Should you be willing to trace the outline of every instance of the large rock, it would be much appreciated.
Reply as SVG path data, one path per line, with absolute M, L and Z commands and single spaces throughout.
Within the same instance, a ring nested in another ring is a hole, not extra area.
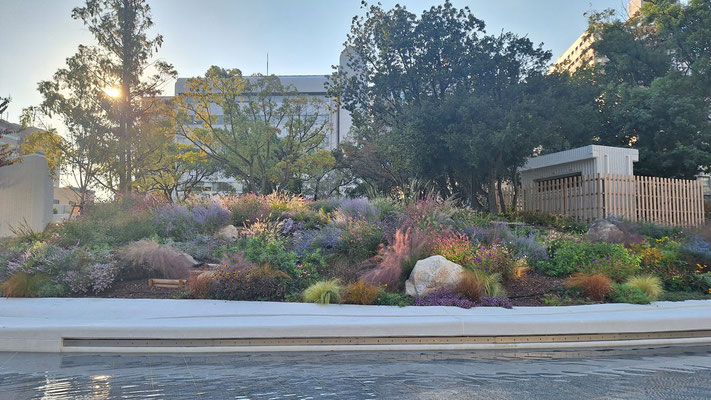
M 455 263 L 448 260 L 444 257 L 439 255 L 435 255 L 417 262 L 409 278 L 406 282 L 406 293 L 411 296 L 416 297 L 425 296 L 432 293 L 443 291 L 454 291 L 457 287 L 462 278 L 464 271 L 463 267 Z
M 617 243 L 624 237 L 624 233 L 613 223 L 605 219 L 600 219 L 592 223 L 587 234 L 587 239 L 594 241 L 600 241 Z
M 215 236 L 218 238 L 229 241 L 235 241 L 239 236 L 239 230 L 233 225 L 227 225 L 218 231 Z

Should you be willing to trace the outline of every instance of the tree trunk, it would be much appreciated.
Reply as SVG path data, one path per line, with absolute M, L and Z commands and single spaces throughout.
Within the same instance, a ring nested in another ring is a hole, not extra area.
M 507 211 L 506 205 L 503 193 L 502 186 L 502 180 L 499 178 L 497 182 L 497 190 L 499 198 L 500 204 L 500 211 L 505 214 Z

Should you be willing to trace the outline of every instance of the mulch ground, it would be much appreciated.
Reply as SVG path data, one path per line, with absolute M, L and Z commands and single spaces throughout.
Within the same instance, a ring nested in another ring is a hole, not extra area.
M 562 286 L 563 279 L 555 278 L 533 271 L 529 271 L 524 277 L 510 280 L 504 283 L 504 287 L 513 304 L 517 306 L 537 306 L 544 305 L 541 301 L 541 297 L 546 293 L 550 293 L 554 288 Z M 140 279 L 116 282 L 110 289 L 97 295 L 87 295 L 87 297 L 146 299 L 171 299 L 180 298 L 185 289 L 150 287 L 147 279 Z
M 539 306 L 544 305 L 541 300 L 544 294 L 551 293 L 554 288 L 559 287 L 563 285 L 563 279 L 551 277 L 534 271 L 530 271 L 521 278 L 510 280 L 504 283 L 504 287 L 512 302 L 516 306 Z
M 149 287 L 147 279 L 142 279 L 138 280 L 122 281 L 116 283 L 109 289 L 97 295 L 87 296 L 90 297 L 115 298 L 125 298 L 138 299 L 142 298 L 153 299 L 170 299 L 179 298 L 184 289 L 169 288 Z

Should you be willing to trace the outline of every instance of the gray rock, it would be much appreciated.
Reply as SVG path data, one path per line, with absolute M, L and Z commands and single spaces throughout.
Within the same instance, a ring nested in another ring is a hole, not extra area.
M 224 240 L 233 241 L 237 240 L 239 236 L 239 230 L 233 225 L 227 225 L 219 230 L 215 235 L 216 237 Z
M 417 262 L 409 278 L 406 282 L 406 292 L 409 296 L 418 297 L 441 291 L 451 291 L 455 290 L 462 278 L 464 271 L 463 267 L 451 261 L 440 255 L 435 255 Z
M 587 234 L 587 239 L 594 241 L 601 241 L 617 243 L 625 234 L 613 223 L 605 219 L 600 219 L 592 223 Z

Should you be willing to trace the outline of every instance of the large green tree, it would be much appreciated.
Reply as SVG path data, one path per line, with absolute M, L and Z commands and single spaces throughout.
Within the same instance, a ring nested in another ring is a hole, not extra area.
M 691 178 L 700 171 L 711 167 L 711 71 L 711 3 L 706 0 L 691 0 L 686 4 L 673 0 L 658 0 L 644 5 L 639 15 L 627 22 L 614 18 L 609 11 L 593 15 L 589 31 L 596 38 L 592 48 L 604 62 L 575 74 L 590 77 L 591 86 L 598 92 L 590 95 L 590 103 L 598 106 L 600 117 L 597 134 L 588 139 L 600 144 L 637 148 L 640 152 L 640 159 L 635 168 L 638 174 L 679 178 Z
M 133 183 L 143 166 L 143 162 L 153 149 L 144 147 L 143 139 L 146 135 L 142 130 L 141 120 L 149 116 L 153 98 L 160 93 L 161 86 L 168 80 L 175 77 L 176 73 L 171 65 L 153 57 L 164 41 L 161 35 L 150 36 L 149 32 L 153 25 L 150 6 L 144 0 L 86 0 L 85 6 L 73 8 L 72 17 L 83 22 L 99 45 L 88 49 L 94 58 L 91 65 L 84 65 L 83 72 L 87 81 L 100 87 L 108 96 L 96 96 L 91 100 L 101 106 L 101 123 L 110 129 L 105 136 L 111 156 L 103 161 L 101 179 L 102 186 L 114 192 L 127 192 L 133 190 Z M 51 85 L 41 85 L 46 105 L 54 108 L 54 112 L 74 118 L 51 103 L 52 99 L 61 96 L 62 92 L 53 92 Z M 55 78 L 54 87 L 63 85 Z M 77 56 L 83 56 L 81 46 Z M 92 94 L 98 94 L 94 87 Z
M 486 35 L 484 22 L 474 16 L 468 8 L 457 9 L 447 0 L 441 5 L 433 7 L 418 16 L 399 5 L 388 11 L 378 5 L 370 6 L 362 17 L 355 17 L 345 45 L 353 57 L 347 68 L 335 72 L 330 79 L 330 94 L 344 107 L 353 113 L 356 144 L 347 150 L 354 171 L 364 179 L 373 181 L 373 185 L 386 189 L 400 186 L 413 177 L 431 180 L 443 196 L 455 195 L 472 205 L 497 210 L 496 186 L 515 178 L 515 170 L 545 139 L 547 123 L 543 106 L 553 87 L 543 75 L 551 54 L 527 39 L 510 33 Z

